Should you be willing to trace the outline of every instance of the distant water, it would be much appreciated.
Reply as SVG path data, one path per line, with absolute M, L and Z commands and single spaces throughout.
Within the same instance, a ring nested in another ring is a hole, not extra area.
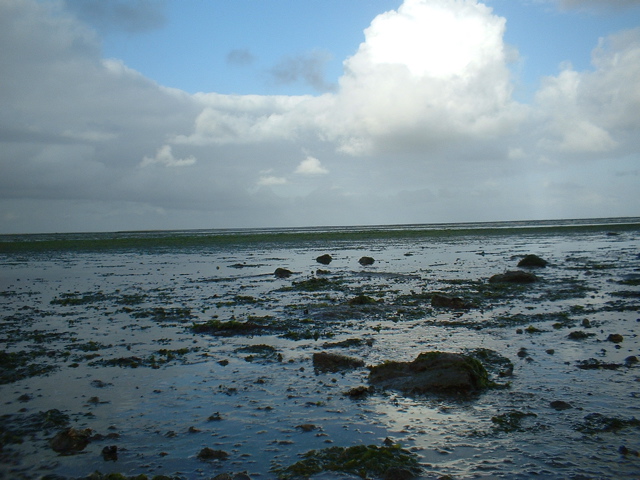
M 318 235 L 339 237 L 360 234 L 379 235 L 390 237 L 404 233 L 423 233 L 427 236 L 431 233 L 470 231 L 480 233 L 484 231 L 527 229 L 539 229 L 580 227 L 615 226 L 640 224 L 640 217 L 615 217 L 607 218 L 509 221 L 491 222 L 438 223 L 428 224 L 372 225 L 340 226 L 327 226 L 260 228 L 216 229 L 171 230 L 66 233 L 18 234 L 0 235 L 0 243 L 27 242 L 50 242 L 99 241 L 138 239 L 153 239 L 157 240 L 183 238 L 200 239 L 216 237 L 239 238 L 262 237 L 266 239 L 270 237 L 288 237 L 309 240 Z

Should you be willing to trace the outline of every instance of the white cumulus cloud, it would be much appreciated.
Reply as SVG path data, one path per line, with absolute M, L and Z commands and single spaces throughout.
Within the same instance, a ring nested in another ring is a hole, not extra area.
M 145 156 L 141 163 L 142 168 L 152 165 L 161 165 L 167 167 L 182 167 L 194 165 L 197 161 L 194 156 L 190 156 L 183 158 L 175 158 L 172 151 L 172 147 L 169 145 L 164 145 L 157 150 L 155 157 L 151 157 Z
M 322 175 L 330 173 L 321 163 L 319 159 L 309 156 L 301 162 L 297 167 L 295 171 L 296 174 L 305 175 Z

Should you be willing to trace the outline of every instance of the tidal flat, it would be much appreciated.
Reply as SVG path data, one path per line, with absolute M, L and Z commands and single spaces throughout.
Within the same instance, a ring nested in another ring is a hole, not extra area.
M 569 479 L 638 479 L 640 458 L 640 222 L 580 225 L 555 225 L 423 231 L 418 228 L 295 233 L 262 231 L 254 235 L 146 234 L 5 237 L 0 246 L 0 478 L 52 480 L 140 476 L 179 479 L 233 478 L 270 479 L 282 478 Z M 410 362 L 428 351 L 466 354 L 486 366 L 489 388 L 471 392 L 410 391 L 372 384 L 369 367 L 396 362 Z M 513 270 L 536 277 L 530 282 L 509 283 L 490 279 Z M 545 260 L 546 266 L 517 266 L 529 254 Z M 330 367 L 317 363 L 320 352 L 343 362 Z M 399 462 L 388 468 L 381 463 L 384 455 Z

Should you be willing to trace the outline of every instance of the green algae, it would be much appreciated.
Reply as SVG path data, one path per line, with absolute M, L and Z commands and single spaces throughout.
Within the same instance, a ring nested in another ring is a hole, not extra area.
M 536 418 L 537 416 L 535 413 L 514 410 L 492 417 L 491 420 L 494 425 L 493 430 L 494 433 L 509 433 L 516 432 L 535 431 L 543 428 L 539 425 L 527 426 L 522 425 L 526 419 Z
M 591 435 L 599 433 L 614 432 L 628 428 L 640 428 L 640 421 L 634 417 L 627 419 L 606 416 L 599 413 L 592 413 L 584 417 L 583 422 L 575 426 L 575 429 L 580 432 L 586 434 Z
M 14 352 L 0 351 L 0 384 L 12 383 L 23 379 L 35 376 L 45 375 L 57 369 L 57 366 L 49 364 L 32 362 L 35 358 L 46 355 L 46 351 L 20 351 Z
M 382 478 L 389 477 L 395 473 L 403 476 L 397 478 L 409 478 L 419 475 L 422 469 L 415 454 L 404 449 L 398 444 L 380 446 L 372 445 L 360 445 L 348 447 L 334 446 L 319 450 L 311 450 L 301 455 L 303 459 L 287 467 L 277 467 L 272 470 L 280 479 L 285 480 L 300 478 L 308 478 L 313 475 L 323 472 L 338 472 L 356 475 L 364 479 L 372 477 Z

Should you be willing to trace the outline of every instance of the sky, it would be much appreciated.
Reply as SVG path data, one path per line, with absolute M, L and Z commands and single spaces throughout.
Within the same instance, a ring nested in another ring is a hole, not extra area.
M 0 0 L 0 234 L 175 229 L 364 225 L 640 216 L 640 0 L 195 0 Z

